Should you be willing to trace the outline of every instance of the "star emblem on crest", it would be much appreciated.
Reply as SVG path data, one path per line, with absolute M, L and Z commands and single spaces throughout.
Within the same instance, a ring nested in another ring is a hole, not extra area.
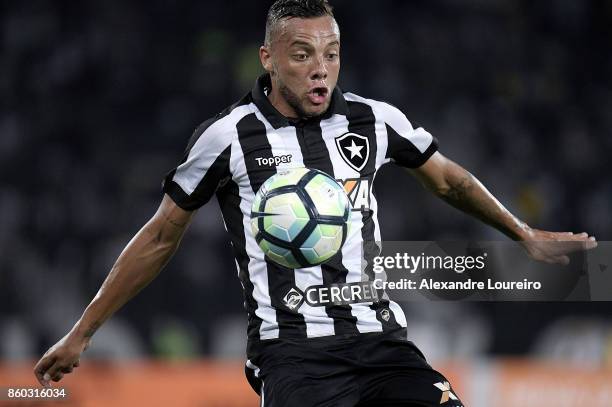
M 349 167 L 358 172 L 364 168 L 368 162 L 370 151 L 370 146 L 368 137 L 358 134 L 349 132 L 335 138 L 337 149 L 340 155 Z
M 363 158 L 361 152 L 361 150 L 365 147 L 363 146 L 358 146 L 356 145 L 354 140 L 351 140 L 351 146 L 347 147 L 344 147 L 345 149 L 350 151 L 351 153 L 351 159 L 357 156 L 361 158 Z

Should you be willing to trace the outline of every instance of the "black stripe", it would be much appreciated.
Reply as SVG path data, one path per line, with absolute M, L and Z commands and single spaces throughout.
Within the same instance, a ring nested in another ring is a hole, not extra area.
M 438 145 L 437 141 L 434 137 L 431 143 L 423 153 L 411 142 L 407 139 L 401 136 L 390 126 L 386 123 L 386 127 L 388 138 L 388 147 L 386 155 L 387 158 L 392 158 L 397 165 L 409 168 L 418 168 L 423 164 L 437 151 Z
M 319 122 L 309 123 L 305 126 L 296 125 L 296 132 L 303 158 L 303 162 L 305 167 L 317 169 L 322 171 L 335 178 L 332 161 L 322 136 L 322 131 Z M 359 333 L 356 323 L 357 319 L 351 313 L 351 307 L 348 305 L 333 305 L 325 307 L 327 315 L 334 320 L 334 326 L 335 334 L 339 335 L 344 334 L 355 334 Z M 328 285 L 332 284 L 345 283 L 348 272 L 347 268 L 342 263 L 343 258 L 340 250 L 336 255 L 329 259 L 326 263 L 321 265 L 323 284 Z
M 162 190 L 170 196 L 180 208 L 187 210 L 195 210 L 207 203 L 215 192 L 218 187 L 226 182 L 231 175 L 229 169 L 229 160 L 231 143 L 224 149 L 210 166 L 196 188 L 191 195 L 185 193 L 182 189 L 173 179 L 178 166 L 167 173 L 162 183 Z M 237 107 L 250 103 L 250 99 L 247 95 L 237 102 L 216 115 L 200 124 L 191 135 L 179 166 L 185 162 L 188 158 L 191 150 L 197 141 L 211 125 L 224 118 L 232 112 Z
M 248 320 L 248 338 L 258 338 L 262 320 L 255 312 L 258 307 L 258 305 L 253 296 L 254 287 L 249 277 L 248 265 L 250 260 L 246 250 L 246 241 L 243 223 L 243 215 L 240 208 L 241 198 L 239 194 L 239 188 L 234 180 L 230 180 L 227 184 L 218 190 L 217 196 L 227 230 L 230 236 L 235 257 L 239 267 L 239 277 L 244 289 L 244 306 L 247 312 Z
M 230 114 L 236 107 L 247 105 L 251 103 L 252 99 L 249 94 L 247 94 L 237 102 L 229 106 L 225 109 L 217 114 L 213 117 L 205 121 L 198 126 L 193 133 L 188 143 L 187 147 L 185 151 L 185 158 L 187 157 L 189 152 L 193 146 L 201 136 L 211 125 Z
M 226 183 L 231 176 L 229 168 L 229 164 L 231 145 L 229 145 L 219 155 L 211 165 L 192 193 L 190 195 L 186 194 L 178 184 L 172 179 L 176 170 L 173 170 L 168 176 L 164 184 L 163 189 L 175 202 L 178 206 L 185 210 L 195 210 L 207 203 L 214 194 L 218 187 Z
M 272 157 L 272 149 L 267 138 L 265 125 L 253 114 L 249 114 L 239 121 L 237 125 L 238 139 L 243 153 L 243 157 L 252 189 L 255 194 L 268 178 L 276 173 L 276 168 L 267 166 L 259 166 L 255 159 L 259 157 Z M 268 282 L 271 304 L 276 311 L 276 316 L 279 327 L 279 337 L 306 337 L 306 327 L 303 315 L 289 309 L 283 302 L 283 298 L 295 285 L 295 279 L 294 270 L 283 267 L 266 259 Z
M 371 107 L 366 104 L 358 102 L 347 102 L 349 113 L 347 117 L 349 122 L 348 131 L 364 136 L 368 138 L 370 150 L 368 161 L 364 167 L 360 172 L 361 177 L 368 177 L 370 188 L 373 190 L 373 183 L 376 170 L 377 140 L 375 128 L 375 123 L 376 119 Z M 362 210 L 362 218 L 363 222 L 362 233 L 364 256 L 367 263 L 366 267 L 364 271 L 371 281 L 375 278 L 372 266 L 374 256 L 379 255 L 375 240 L 375 224 L 373 218 L 373 211 L 370 207 L 370 210 Z M 397 322 L 394 314 L 389 307 L 389 301 L 381 300 L 372 304 L 371 307 L 376 313 L 376 318 L 380 321 L 384 331 L 392 331 L 402 328 Z M 383 317 L 383 309 L 389 310 L 389 317 L 387 322 Z M 379 298 L 382 298 L 382 292 L 379 292 Z

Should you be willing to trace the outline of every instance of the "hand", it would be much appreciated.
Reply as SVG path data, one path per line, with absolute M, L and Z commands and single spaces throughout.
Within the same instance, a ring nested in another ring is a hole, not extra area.
M 590 236 L 585 232 L 578 234 L 571 232 L 552 232 L 535 229 L 529 229 L 525 237 L 521 242 L 528 254 L 532 259 L 552 264 L 560 264 L 567 265 L 570 261 L 567 255 L 574 252 L 589 250 L 597 247 L 597 242 L 594 236 Z
M 73 369 L 79 366 L 81 354 L 89 347 L 90 338 L 78 338 L 69 334 L 62 338 L 45 353 L 35 366 L 34 372 L 41 385 L 45 387 L 50 387 L 50 380 L 57 382 L 61 380 L 65 374 L 71 373 Z

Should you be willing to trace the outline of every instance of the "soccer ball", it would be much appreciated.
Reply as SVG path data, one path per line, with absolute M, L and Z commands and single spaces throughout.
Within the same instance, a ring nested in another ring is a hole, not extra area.
M 344 243 L 348 232 L 350 212 L 349 200 L 342 186 L 327 174 L 318 170 L 305 168 L 281 169 L 280 171 L 264 182 L 255 196 L 251 210 L 251 224 L 252 232 L 258 244 L 268 258 L 276 263 L 291 269 L 308 267 L 324 263 L 337 253 Z

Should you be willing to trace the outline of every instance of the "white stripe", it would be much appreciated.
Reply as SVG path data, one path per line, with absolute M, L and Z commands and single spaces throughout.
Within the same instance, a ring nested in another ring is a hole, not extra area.
M 233 110 L 230 114 L 218 120 L 208 127 L 197 140 L 190 150 L 187 158 L 185 162 L 178 166 L 176 171 L 173 177 L 173 181 L 177 183 L 186 194 L 191 195 L 203 178 L 210 167 L 221 153 L 231 144 L 235 131 L 236 123 L 244 116 L 249 113 L 249 109 L 245 106 L 239 106 Z
M 279 329 L 276 317 L 276 310 L 272 307 L 269 293 L 267 264 L 264 260 L 264 254 L 257 244 L 251 232 L 250 217 L 250 212 L 254 195 L 248 175 L 236 129 L 234 129 L 235 135 L 231 150 L 230 169 L 233 175 L 233 180 L 239 185 L 239 193 L 241 198 L 240 207 L 243 217 L 243 224 L 246 244 L 245 249 L 249 258 L 248 270 L 249 278 L 253 285 L 253 297 L 258 305 L 255 313 L 262 321 L 259 334 L 261 339 L 273 339 L 279 337 Z M 256 111 L 255 105 L 251 104 L 243 107 L 250 113 Z
M 375 226 L 374 233 L 374 238 L 376 242 L 380 242 L 382 245 L 382 238 L 379 225 L 378 216 L 377 217 L 378 211 L 378 205 L 376 199 L 372 193 L 371 196 L 371 202 L 370 206 L 373 211 L 373 215 L 372 218 L 374 222 Z M 370 187 L 372 192 L 374 183 L 377 172 L 376 172 L 372 180 L 372 184 Z
M 291 167 L 304 167 L 303 158 L 297 137 L 296 130 L 294 126 L 283 127 L 275 130 L 260 112 L 256 112 L 257 118 L 263 122 L 266 128 L 267 135 L 274 156 L 278 156 L 288 154 L 292 155 L 290 163 L 285 164 L 281 164 L 276 168 Z M 314 337 L 334 335 L 335 332 L 333 319 L 328 316 L 324 307 L 312 307 L 304 302 L 300 307 L 298 312 L 303 315 L 306 326 L 307 337 Z M 323 280 L 322 271 L 320 266 L 297 269 L 294 272 L 296 287 L 303 291 L 308 287 L 323 284 Z
M 250 369 L 254 370 L 254 373 L 255 377 L 259 378 L 260 368 L 254 364 L 249 360 L 246 361 L 246 366 Z
M 389 302 L 389 307 L 395 316 L 395 318 L 398 324 L 403 327 L 407 327 L 407 323 L 405 315 L 402 309 L 396 302 L 392 301 Z
M 430 133 L 420 127 L 416 129 L 414 129 L 407 117 L 397 108 L 387 103 L 371 99 L 367 99 L 351 93 L 344 94 L 346 100 L 359 102 L 367 104 L 371 107 L 378 121 L 382 121 L 382 127 L 385 123 L 390 126 L 402 137 L 410 141 L 421 153 L 425 152 L 432 142 L 433 139 Z
M 322 136 L 327 148 L 333 166 L 335 179 L 359 178 L 360 174 L 345 163 L 337 149 L 335 138 L 347 132 L 349 123 L 346 117 L 341 115 L 334 115 L 328 119 L 321 121 Z M 351 224 L 348 236 L 342 249 L 343 265 L 349 270 L 345 282 L 359 282 L 365 280 L 362 271 L 362 245 L 363 241 L 361 230 L 363 223 L 361 211 L 351 211 Z M 376 317 L 376 312 L 369 307 L 371 302 L 351 304 L 351 313 L 357 320 L 356 325 L 359 332 L 382 332 L 382 326 Z
M 265 405 L 264 388 L 264 383 L 262 379 L 261 392 L 261 407 L 264 407 Z
M 235 258 L 234 258 L 237 271 L 237 275 L 239 278 L 240 274 L 240 267 L 237 259 Z M 241 281 L 241 284 L 243 288 L 244 291 L 244 284 L 243 286 Z M 232 247 L 233 246 L 233 242 L 231 242 Z

